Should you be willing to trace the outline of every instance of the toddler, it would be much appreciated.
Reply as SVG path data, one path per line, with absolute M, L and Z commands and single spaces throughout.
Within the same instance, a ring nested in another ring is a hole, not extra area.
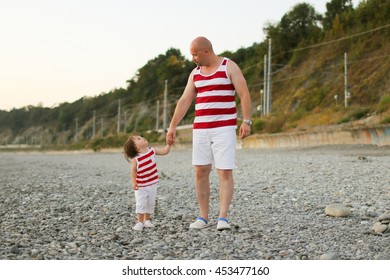
M 129 157 L 131 160 L 131 174 L 132 186 L 135 192 L 137 222 L 133 228 L 134 230 L 141 231 L 145 228 L 149 228 L 154 227 L 151 221 L 151 215 L 154 211 L 158 185 L 158 174 L 155 155 L 165 155 L 169 153 L 172 145 L 167 145 L 163 148 L 150 148 L 147 140 L 143 137 L 138 135 L 133 135 L 124 143 L 124 151 L 126 160 L 130 162 Z

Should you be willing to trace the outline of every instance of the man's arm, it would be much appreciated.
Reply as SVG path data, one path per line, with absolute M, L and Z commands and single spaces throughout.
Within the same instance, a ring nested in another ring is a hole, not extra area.
M 195 86 L 193 82 L 193 72 L 192 72 L 189 77 L 187 84 L 184 91 L 182 95 L 178 101 L 171 121 L 167 132 L 166 139 L 167 144 L 171 145 L 174 144 L 176 136 L 176 128 L 177 126 L 184 117 L 188 110 L 192 102 L 196 95 L 196 90 Z
M 241 107 L 242 109 L 243 119 L 250 120 L 251 118 L 251 100 L 248 87 L 245 79 L 240 69 L 236 63 L 230 60 L 228 66 L 228 73 L 238 95 L 240 99 Z M 243 122 L 240 127 L 239 132 L 239 137 L 244 138 L 250 135 L 250 128 L 251 128 L 249 124 Z

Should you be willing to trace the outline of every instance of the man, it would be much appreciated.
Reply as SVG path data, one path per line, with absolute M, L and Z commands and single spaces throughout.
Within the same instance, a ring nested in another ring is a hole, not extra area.
M 237 120 L 235 93 L 237 93 L 241 101 L 243 121 L 239 129 L 239 137 L 244 138 L 250 135 L 251 122 L 250 118 L 251 104 L 250 96 L 246 81 L 236 63 L 226 58 L 218 56 L 214 53 L 211 42 L 206 37 L 198 37 L 191 42 L 190 49 L 192 59 L 197 65 L 190 75 L 184 91 L 177 103 L 166 137 L 167 144 L 174 144 L 176 136 L 176 128 L 187 112 L 194 98 L 196 98 L 195 111 L 195 117 L 193 127 L 193 147 L 192 162 L 195 167 L 195 181 L 196 193 L 200 211 L 200 215 L 195 222 L 190 225 L 190 229 L 201 229 L 208 226 L 209 218 L 210 174 L 212 165 L 214 161 L 219 180 L 219 188 L 220 210 L 217 226 L 218 230 L 231 229 L 227 218 L 229 207 L 232 201 L 234 184 L 232 170 L 236 168 L 235 163 L 236 136 Z

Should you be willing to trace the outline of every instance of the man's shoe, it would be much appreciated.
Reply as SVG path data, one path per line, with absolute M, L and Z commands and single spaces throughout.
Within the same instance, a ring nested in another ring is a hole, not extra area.
M 196 221 L 190 224 L 190 229 L 202 229 L 207 227 L 208 225 L 208 221 L 201 217 L 198 217 Z
M 231 228 L 229 224 L 227 219 L 225 218 L 218 218 L 217 226 L 217 230 L 221 231 L 224 230 L 230 230 Z

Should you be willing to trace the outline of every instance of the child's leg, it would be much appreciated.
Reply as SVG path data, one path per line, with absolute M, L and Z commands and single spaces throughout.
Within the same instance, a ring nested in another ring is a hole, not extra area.
M 145 221 L 151 219 L 151 215 L 154 213 L 155 203 L 156 205 L 157 188 L 157 184 L 148 187 L 148 192 L 149 190 L 147 202 L 146 212 L 144 217 Z
M 145 218 L 147 214 L 137 213 L 137 220 L 142 223 L 145 221 Z
M 136 208 L 137 220 L 142 223 L 144 222 L 145 218 L 145 213 L 149 210 L 147 209 L 148 199 L 148 192 L 146 189 L 142 188 L 138 189 L 140 190 L 135 191 Z

